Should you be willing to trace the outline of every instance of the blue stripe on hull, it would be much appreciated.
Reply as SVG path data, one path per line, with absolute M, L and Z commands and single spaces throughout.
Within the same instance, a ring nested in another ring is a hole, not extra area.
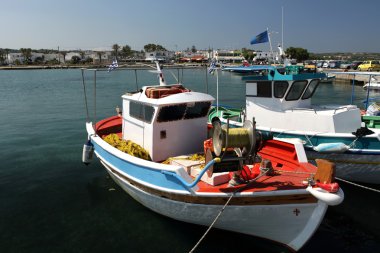
M 167 188 L 168 190 L 189 191 L 173 177 L 165 175 L 159 170 L 150 168 L 145 166 L 137 165 L 122 159 L 112 154 L 105 150 L 95 142 L 93 141 L 94 146 L 95 150 L 100 157 L 115 168 L 125 173 L 129 176 L 137 180 L 153 185 L 157 187 Z
M 306 139 L 305 135 L 272 132 L 273 136 L 279 138 L 298 138 L 306 142 L 305 147 L 310 147 L 325 143 L 343 143 L 349 146 L 355 139 L 355 137 L 337 137 L 315 136 L 309 136 Z M 356 149 L 360 149 L 357 151 L 348 151 L 349 153 L 366 154 L 380 154 L 380 142 L 377 138 L 373 137 L 369 138 L 363 137 L 365 138 L 360 138 L 356 141 L 354 146 L 351 148 Z M 269 133 L 269 131 L 265 131 L 259 130 L 262 132 Z

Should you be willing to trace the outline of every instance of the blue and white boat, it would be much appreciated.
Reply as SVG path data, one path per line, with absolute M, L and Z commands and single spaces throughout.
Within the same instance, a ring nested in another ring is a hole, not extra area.
M 241 126 L 244 115 L 248 118 L 255 117 L 257 129 L 278 139 L 296 139 L 302 141 L 307 149 L 309 159 L 323 158 L 333 161 L 337 167 L 337 177 L 349 180 L 367 183 L 380 184 L 380 129 L 369 129 L 363 125 L 360 110 L 356 105 L 312 105 L 311 100 L 321 80 L 326 76 L 322 73 L 298 73 L 288 67 L 285 72 L 274 67 L 263 67 L 261 75 L 242 77 L 246 82 L 246 109 L 239 113 L 222 108 L 213 108 L 209 114 L 209 123 L 218 120 L 226 122 L 222 115 L 227 112 L 235 115 L 236 121 L 230 120 L 231 125 Z M 332 102 L 334 94 L 330 94 Z M 288 70 L 294 73 L 289 74 Z
M 314 233 L 320 224 L 329 205 L 337 205 L 344 199 L 343 192 L 334 180 L 334 164 L 321 160 L 317 168 L 308 162 L 302 144 L 262 139 L 255 131 L 254 123 L 247 120 L 242 128 L 228 129 L 216 123 L 214 127 L 214 135 L 212 139 L 207 139 L 207 114 L 214 98 L 207 94 L 191 91 L 178 84 L 172 85 L 165 85 L 162 73 L 159 69 L 160 86 L 145 86 L 140 90 L 122 95 L 122 112 L 93 124 L 91 121 L 86 123 L 88 139 L 83 152 L 83 162 L 89 163 L 93 151 L 114 181 L 136 200 L 148 208 L 158 213 L 181 221 L 224 229 L 268 239 L 284 245 L 294 250 L 300 249 Z

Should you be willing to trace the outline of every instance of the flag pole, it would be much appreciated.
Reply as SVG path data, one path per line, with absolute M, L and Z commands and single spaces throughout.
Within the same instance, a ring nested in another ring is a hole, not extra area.
M 275 63 L 273 52 L 271 41 L 270 36 L 270 34 L 268 30 L 270 29 L 267 28 L 268 39 L 269 41 L 270 46 L 270 50 L 272 57 L 273 63 Z

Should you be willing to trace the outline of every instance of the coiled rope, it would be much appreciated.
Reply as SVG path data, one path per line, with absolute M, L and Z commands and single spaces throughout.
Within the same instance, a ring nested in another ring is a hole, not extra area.
M 235 194 L 236 193 L 245 189 L 252 183 L 254 182 L 265 175 L 272 170 L 269 168 L 265 168 L 264 170 L 263 168 L 263 173 L 251 180 L 244 186 L 235 190 L 231 195 L 224 205 L 208 228 L 203 235 L 195 245 L 189 252 L 189 253 L 193 253 L 206 236 L 219 218 Z

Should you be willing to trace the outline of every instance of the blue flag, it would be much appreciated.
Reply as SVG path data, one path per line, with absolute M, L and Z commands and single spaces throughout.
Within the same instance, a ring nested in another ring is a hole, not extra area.
M 266 32 L 263 32 L 256 36 L 251 40 L 250 44 L 255 44 L 268 42 L 269 41 L 268 32 L 269 31 L 264 31 Z

